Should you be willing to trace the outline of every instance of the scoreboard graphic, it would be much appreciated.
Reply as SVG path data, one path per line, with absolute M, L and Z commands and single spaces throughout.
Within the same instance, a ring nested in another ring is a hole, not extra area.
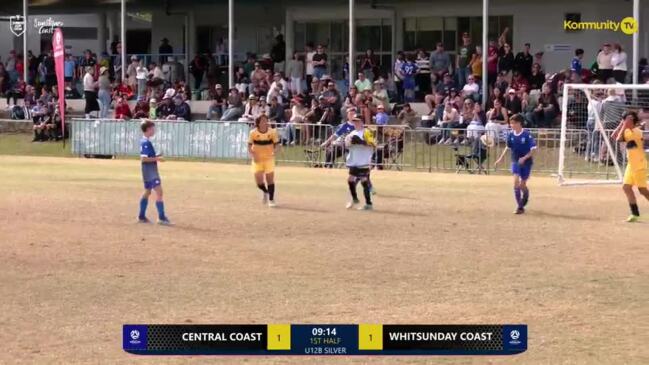
M 315 356 L 392 355 L 514 355 L 527 351 L 527 325 L 415 325 L 393 324 L 279 324 L 257 325 L 253 324 L 189 325 L 157 324 L 125 324 L 123 328 L 123 349 L 127 352 L 139 355 L 298 355 Z

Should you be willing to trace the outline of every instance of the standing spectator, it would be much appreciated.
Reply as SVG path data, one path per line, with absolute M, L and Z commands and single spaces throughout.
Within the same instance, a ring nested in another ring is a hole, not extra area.
M 611 63 L 613 67 L 612 75 L 616 82 L 620 83 L 624 83 L 626 79 L 627 69 L 627 54 L 623 50 L 619 43 L 615 43 L 613 46 L 613 51 L 611 59 Z
M 99 111 L 100 109 L 98 102 L 97 87 L 97 83 L 94 79 L 94 67 L 88 65 L 85 69 L 85 74 L 83 80 L 83 85 L 85 104 L 85 116 L 87 119 L 90 118 L 92 112 Z
M 112 97 L 111 83 L 109 77 L 108 68 L 104 67 L 100 67 L 100 75 L 98 81 L 98 95 L 100 110 L 99 118 L 108 118 L 108 114 L 110 109 Z
M 456 64 L 458 87 L 463 87 L 466 82 L 467 76 L 470 72 L 470 67 L 475 60 L 475 46 L 471 43 L 471 39 L 468 32 L 464 32 L 462 35 L 462 44 L 459 49 L 456 58 Z
M 72 87 L 75 80 L 75 78 L 76 64 L 72 55 L 68 54 L 66 57 L 64 64 L 64 78 L 66 86 L 67 87 Z
M 487 68 L 488 76 L 487 74 L 488 85 L 492 88 L 497 78 L 498 70 L 498 49 L 494 41 L 490 41 L 488 46 L 487 63 Z
M 609 43 L 605 43 L 600 51 L 597 56 L 597 68 L 598 66 L 597 78 L 603 83 L 607 83 L 608 79 L 612 77 L 613 71 L 612 58 L 613 54 Z
M 306 46 L 306 53 L 305 57 L 306 69 L 306 79 L 307 93 L 311 93 L 311 86 L 314 73 L 314 69 L 313 58 L 315 55 L 314 47 L 312 42 L 308 42 Z
M 6 73 L 7 73 L 10 84 L 17 80 L 17 76 L 18 74 L 16 70 L 16 52 L 15 50 L 11 50 L 7 59 L 4 65 Z
M 305 117 L 308 111 L 309 110 L 303 106 L 303 100 L 299 97 L 294 97 L 291 101 L 291 110 L 289 122 L 287 123 L 285 127 L 283 139 L 283 143 L 293 145 L 296 143 L 297 136 L 296 133 L 296 124 L 301 124 L 306 122 Z
M 127 79 L 126 82 L 129 87 L 133 90 L 137 90 L 138 83 L 137 82 L 137 70 L 139 66 L 139 62 L 137 56 L 133 55 L 130 59 L 131 62 L 129 64 L 126 70 L 126 75 Z
M 162 64 L 167 60 L 168 55 L 174 54 L 173 53 L 173 48 L 170 44 L 168 39 L 164 37 L 161 41 L 161 45 L 160 45 L 158 50 L 159 56 L 159 63 Z
M 194 79 L 194 90 L 200 90 L 204 75 L 207 67 L 206 63 L 204 59 L 201 55 L 197 53 L 194 58 L 190 64 L 190 72 Z
M 223 115 L 225 109 L 225 105 L 227 100 L 227 96 L 225 93 L 221 84 L 216 84 L 214 93 L 212 95 L 212 101 L 208 109 L 207 116 L 206 115 L 207 120 L 220 120 Z
M 284 64 L 286 56 L 286 45 L 284 40 L 284 36 L 282 34 L 278 34 L 275 38 L 275 42 L 271 49 L 270 54 L 272 60 L 274 64 L 274 72 L 283 72 L 284 68 Z
M 422 99 L 431 92 L 431 75 L 430 62 L 429 58 L 421 48 L 417 53 L 416 63 L 418 71 L 416 75 L 416 82 L 418 93 L 417 98 Z
M 575 55 L 572 60 L 571 62 L 571 66 L 570 68 L 573 74 L 573 75 L 577 75 L 579 81 L 581 81 L 582 73 L 583 68 L 582 61 L 584 54 L 584 50 L 580 48 L 579 48 L 575 50 Z
M 412 56 L 408 56 L 405 63 L 402 66 L 402 71 L 404 78 L 403 86 L 404 88 L 404 101 L 407 103 L 415 101 L 415 91 L 416 85 L 415 76 L 418 70 L 416 64 L 412 61 Z
M 520 52 L 515 56 L 513 70 L 518 72 L 527 80 L 531 74 L 531 71 L 533 63 L 533 57 L 530 52 L 530 43 L 525 43 L 524 46 L 523 51 Z
M 404 76 L 402 67 L 405 62 L 405 56 L 403 51 L 398 51 L 396 59 L 393 68 L 393 73 L 394 81 L 397 91 L 397 103 L 403 102 L 404 92 L 403 84 Z
M 313 57 L 313 62 L 312 62 L 314 70 L 314 77 L 321 79 L 324 74 L 325 76 L 327 69 L 327 55 L 324 51 L 324 45 L 317 45 L 316 53 Z
M 49 88 L 51 88 L 57 84 L 56 77 L 56 73 L 55 64 L 52 52 L 52 50 L 49 50 L 44 58 L 43 63 L 45 67 L 46 75 L 46 83 Z
M 509 43 L 503 43 L 501 47 L 499 52 L 498 65 L 498 70 L 499 74 L 503 75 L 509 84 L 512 77 L 512 72 L 514 65 L 514 56 Z
M 368 49 L 363 55 L 360 60 L 360 71 L 364 73 L 366 78 L 371 82 L 379 77 L 378 70 L 378 61 L 372 49 Z
M 146 94 L 146 84 L 148 75 L 148 71 L 144 64 L 142 60 L 140 60 L 136 69 L 137 91 L 137 93 L 138 97 L 145 96 Z
M 287 72 L 290 79 L 290 91 L 295 95 L 302 94 L 302 81 L 304 73 L 304 64 L 302 60 L 300 60 L 298 52 L 294 52 L 292 59 L 289 62 Z
M 482 51 L 481 47 L 477 46 L 476 49 L 476 58 L 472 65 L 471 70 L 471 74 L 474 78 L 476 82 L 480 82 L 480 79 L 481 81 L 483 76 L 482 73 Z
M 23 79 L 23 75 L 19 74 L 17 81 L 13 83 L 11 87 L 6 91 L 6 97 L 7 109 L 11 110 L 10 100 L 13 98 L 14 106 L 17 106 L 17 98 L 21 98 L 25 95 L 25 91 L 26 85 Z
M 436 81 L 441 81 L 444 75 L 450 72 L 451 62 L 451 58 L 448 52 L 445 51 L 444 47 L 442 42 L 437 42 L 435 51 L 431 52 L 430 56 L 429 61 L 431 72 L 435 77 Z

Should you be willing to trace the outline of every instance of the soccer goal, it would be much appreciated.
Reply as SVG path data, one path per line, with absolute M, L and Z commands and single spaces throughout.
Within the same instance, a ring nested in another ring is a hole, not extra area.
M 638 113 L 641 120 L 649 118 L 649 85 L 597 84 L 564 84 L 563 91 L 560 144 L 558 171 L 559 184 L 564 185 L 621 184 L 626 161 L 624 147 L 613 139 L 613 133 L 626 111 L 634 111 Z

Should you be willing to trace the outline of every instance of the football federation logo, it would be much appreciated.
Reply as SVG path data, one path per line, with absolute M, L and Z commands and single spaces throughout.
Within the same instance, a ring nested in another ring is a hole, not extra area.
M 131 341 L 128 341 L 132 344 L 138 344 L 141 342 L 138 340 L 140 336 L 140 332 L 137 330 L 132 330 L 131 332 L 130 330 L 130 335 Z
M 20 37 L 25 31 L 25 20 L 23 16 L 21 15 L 15 15 L 17 16 L 12 16 L 9 18 L 10 22 L 10 30 L 16 37 Z
M 520 336 L 520 332 L 517 330 L 514 330 L 510 331 L 510 336 L 511 340 L 509 342 L 510 344 L 517 345 L 521 343 L 519 340 Z

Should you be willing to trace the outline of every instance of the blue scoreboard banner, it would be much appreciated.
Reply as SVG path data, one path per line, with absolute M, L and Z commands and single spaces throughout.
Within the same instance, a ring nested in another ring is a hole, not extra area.
M 352 355 L 513 355 L 527 350 L 527 325 L 417 325 L 363 324 L 306 324 L 230 325 L 166 325 L 154 324 L 144 325 L 128 324 L 123 326 L 123 349 L 129 353 L 141 355 L 307 355 L 311 356 Z

